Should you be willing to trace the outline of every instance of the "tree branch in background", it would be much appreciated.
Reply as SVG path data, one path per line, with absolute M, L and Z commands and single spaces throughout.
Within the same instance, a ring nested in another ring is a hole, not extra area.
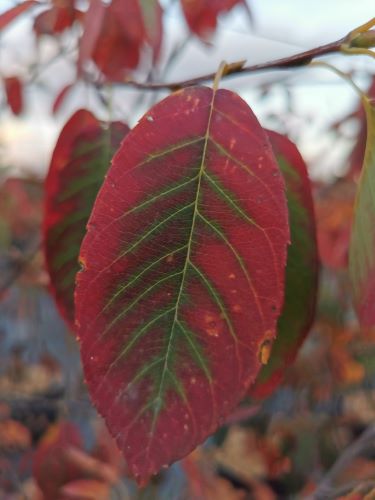
M 303 52 L 287 57 L 268 62 L 248 66 L 244 66 L 244 61 L 227 65 L 227 69 L 223 77 L 245 74 L 275 69 L 286 70 L 294 67 L 305 66 L 316 58 L 335 53 L 373 55 L 374 53 L 369 49 L 375 46 L 375 30 L 370 30 L 375 24 L 375 17 L 367 23 L 359 27 L 352 31 L 346 36 L 338 40 Z M 127 80 L 124 82 L 118 82 L 124 85 L 145 90 L 153 90 L 168 89 L 173 90 L 198 84 L 215 78 L 216 73 L 214 72 L 186 80 L 166 83 L 140 82 L 132 80 Z

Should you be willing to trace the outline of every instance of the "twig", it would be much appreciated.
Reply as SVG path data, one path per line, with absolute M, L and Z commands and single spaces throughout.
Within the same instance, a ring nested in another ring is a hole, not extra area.
M 358 53 L 370 55 L 374 54 L 367 48 L 375 44 L 375 31 L 369 29 L 375 25 L 375 18 L 352 31 L 344 37 L 333 42 L 287 57 L 263 63 L 247 66 L 234 63 L 223 77 L 227 77 L 240 74 L 247 74 L 266 70 L 279 69 L 285 70 L 294 67 L 304 66 L 308 64 L 316 58 L 335 53 L 354 54 Z M 173 82 L 140 82 L 129 79 L 116 83 L 144 90 L 155 90 L 166 89 L 175 90 L 181 88 L 198 84 L 215 78 L 216 73 L 214 72 L 189 79 Z
M 336 490 L 333 484 L 335 480 L 353 460 L 355 458 L 369 451 L 375 452 L 375 425 L 370 425 L 361 435 L 358 439 L 348 446 L 322 480 L 313 494 L 308 500 L 326 500 L 336 498 Z
M 293 67 L 304 66 L 310 63 L 314 58 L 340 51 L 342 44 L 346 41 L 346 37 L 337 41 L 287 57 L 268 62 L 247 66 L 240 67 L 237 65 L 230 71 L 223 75 L 225 78 L 238 74 L 242 74 L 275 69 L 289 69 Z M 152 82 L 139 82 L 132 80 L 126 80 L 123 82 L 116 82 L 129 86 L 145 90 L 154 90 L 167 89 L 174 90 L 185 87 L 190 86 L 214 79 L 217 72 L 214 72 L 189 79 L 173 82 Z

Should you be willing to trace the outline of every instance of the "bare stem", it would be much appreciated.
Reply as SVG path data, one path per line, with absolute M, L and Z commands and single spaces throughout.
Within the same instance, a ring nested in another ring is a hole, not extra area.
M 304 66 L 308 64 L 314 59 L 328 54 L 340 52 L 342 46 L 346 40 L 346 37 L 334 42 L 299 53 L 295 55 L 263 63 L 247 66 L 240 64 L 232 64 L 230 69 L 223 74 L 223 78 L 240 74 L 246 74 L 275 69 L 288 69 L 295 67 Z M 207 81 L 214 80 L 217 72 L 213 72 L 186 80 L 182 80 L 174 82 L 140 82 L 132 80 L 126 80 L 123 82 L 116 82 L 119 84 L 150 91 L 164 89 L 175 90 L 181 88 L 198 84 Z
M 375 25 L 375 18 L 353 30 L 349 34 L 342 38 L 333 42 L 287 57 L 263 63 L 248 66 L 244 66 L 243 61 L 227 65 L 225 73 L 221 76 L 224 78 L 235 75 L 244 74 L 276 69 L 285 70 L 295 67 L 305 66 L 315 59 L 329 54 L 340 53 L 348 55 L 357 54 L 373 55 L 369 48 L 375 45 L 375 31 L 370 29 Z M 134 80 L 128 79 L 122 82 L 116 82 L 119 84 L 145 90 L 153 91 L 163 89 L 175 90 L 181 88 L 194 85 L 215 79 L 216 72 L 206 74 L 186 80 L 182 80 L 174 82 L 139 82 Z

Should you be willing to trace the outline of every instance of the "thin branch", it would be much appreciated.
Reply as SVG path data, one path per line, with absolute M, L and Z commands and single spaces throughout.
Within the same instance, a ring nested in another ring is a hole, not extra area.
M 263 63 L 247 66 L 243 66 L 236 64 L 222 76 L 225 78 L 240 74 L 245 74 L 274 69 L 289 69 L 295 67 L 304 66 L 310 63 L 313 59 L 329 54 L 339 52 L 346 39 L 346 37 L 334 42 L 299 53 L 295 55 Z M 215 78 L 216 72 L 213 72 L 190 79 L 173 82 L 160 82 L 156 83 L 146 82 L 139 82 L 132 80 L 127 80 L 118 83 L 140 89 L 147 90 L 155 90 L 166 89 L 175 90 L 181 88 L 198 84 Z
M 305 66 L 315 59 L 333 53 L 353 54 L 373 55 L 369 48 L 375 45 L 375 30 L 370 30 L 375 24 L 375 17 L 373 19 L 353 30 L 346 36 L 338 40 L 288 57 L 277 59 L 273 61 L 247 66 L 240 63 L 235 63 L 227 66 L 227 70 L 223 77 L 227 77 L 242 74 L 246 74 L 263 71 L 277 69 L 286 70 L 295 67 L 301 67 Z M 214 80 L 216 72 L 213 72 L 186 80 L 174 82 L 140 82 L 129 79 L 117 83 L 136 88 L 146 90 L 155 90 L 166 89 L 175 90 L 181 88 L 198 84 L 210 80 Z

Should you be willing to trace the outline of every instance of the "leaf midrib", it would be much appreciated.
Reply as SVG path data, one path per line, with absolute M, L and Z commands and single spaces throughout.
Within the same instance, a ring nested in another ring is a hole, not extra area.
M 157 395 L 154 399 L 153 419 L 151 429 L 151 434 L 153 435 L 158 414 L 161 408 L 160 404 L 156 405 L 155 403 L 159 403 L 162 399 L 163 390 L 165 383 L 166 376 L 169 370 L 168 365 L 175 333 L 175 328 L 179 323 L 179 310 L 182 296 L 185 284 L 188 267 L 191 262 L 190 257 L 192 249 L 192 242 L 198 213 L 198 205 L 202 179 L 205 167 L 205 163 L 209 139 L 216 90 L 214 87 L 210 106 L 206 132 L 205 135 L 201 162 L 198 175 L 197 176 L 197 184 L 196 195 L 193 206 L 194 207 L 190 231 L 187 246 L 186 257 L 182 273 L 180 285 L 176 301 L 176 305 L 175 312 L 171 328 L 165 356 L 165 360 L 163 366 Z

